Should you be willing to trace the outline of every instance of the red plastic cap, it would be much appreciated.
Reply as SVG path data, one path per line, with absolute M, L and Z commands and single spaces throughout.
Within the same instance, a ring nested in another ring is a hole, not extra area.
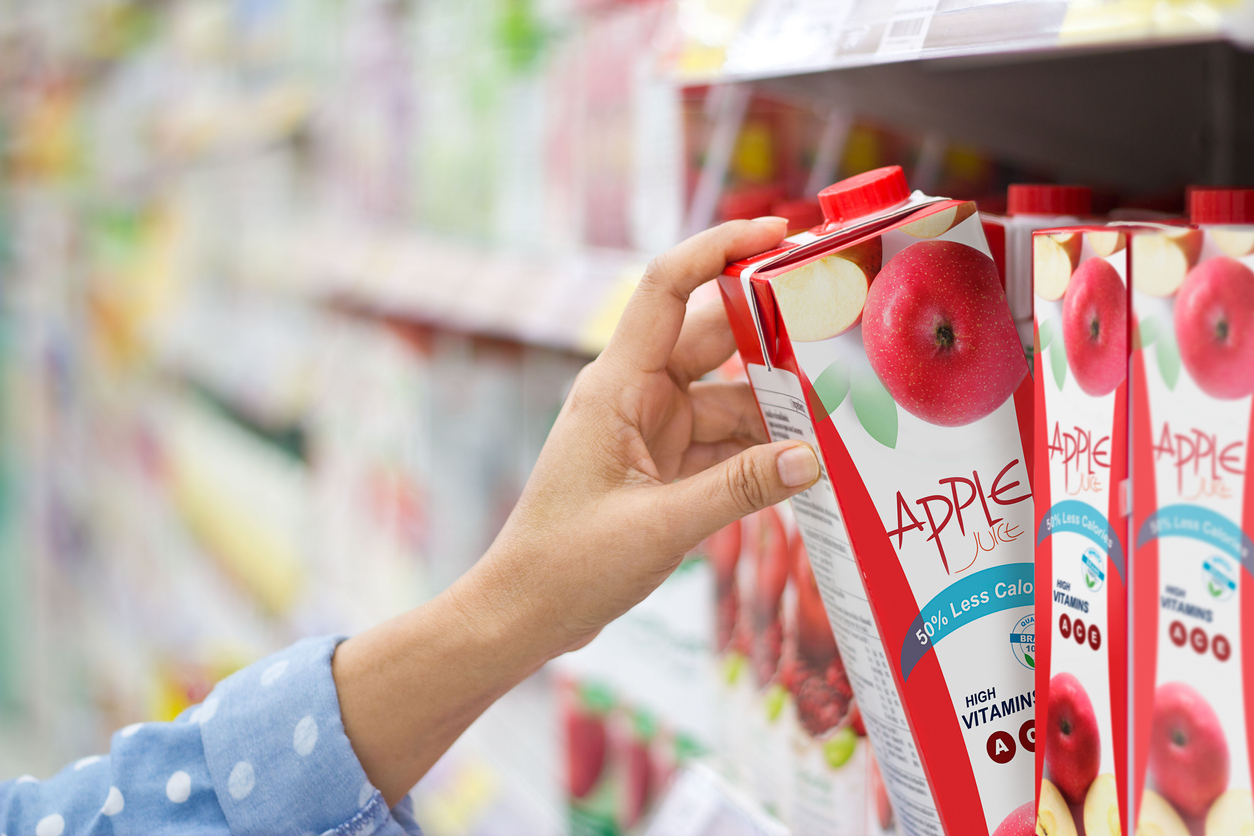
M 1189 212 L 1191 222 L 1195 224 L 1254 224 L 1254 189 L 1218 188 L 1192 188 L 1189 193 Z
M 722 220 L 752 219 L 770 215 L 774 203 L 784 197 L 785 191 L 783 184 L 740 185 L 723 193 L 719 201 L 718 214 Z
M 1034 184 L 1011 184 L 1008 189 L 1007 211 L 1009 215 L 1087 216 L 1091 214 L 1091 189 L 1086 186 Z
M 910 193 L 905 176 L 900 166 L 889 166 L 865 172 L 846 179 L 824 189 L 819 193 L 818 198 L 824 218 L 829 223 L 838 223 L 873 214 L 901 203 L 909 198 Z
M 788 222 L 788 228 L 789 232 L 808 230 L 824 223 L 823 213 L 819 203 L 813 200 L 784 200 L 778 201 L 772 206 L 770 214 L 776 216 L 785 218 Z

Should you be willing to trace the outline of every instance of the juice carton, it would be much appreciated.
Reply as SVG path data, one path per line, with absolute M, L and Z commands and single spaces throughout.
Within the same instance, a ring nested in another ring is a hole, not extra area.
M 802 539 L 794 523 L 789 530 L 794 601 L 784 639 L 781 685 L 786 689 L 777 721 L 788 728 L 790 780 L 785 819 L 795 836 L 868 836 L 867 798 L 869 752 L 859 711 Z
M 744 520 L 744 544 L 746 548 L 741 562 L 748 579 L 742 589 L 750 593 L 742 598 L 749 641 L 749 668 L 747 680 L 753 692 L 747 720 L 749 775 L 753 792 L 766 809 L 776 815 L 786 816 L 790 754 L 789 724 L 782 721 L 787 701 L 787 692 L 782 683 L 782 667 L 786 623 L 791 624 L 795 605 L 795 589 L 791 581 L 793 557 L 785 521 L 788 512 L 785 505 L 763 509 Z
M 1251 581 L 1254 488 L 1249 479 L 1254 368 L 1254 191 L 1197 189 L 1190 196 L 1191 219 L 1199 228 L 1164 228 L 1159 234 L 1139 236 L 1132 241 L 1132 298 L 1135 323 L 1132 360 L 1131 453 L 1132 480 L 1133 745 L 1132 758 L 1133 799 L 1141 833 L 1156 824 L 1162 834 L 1238 834 L 1254 830 L 1250 760 L 1254 713 L 1254 585 Z
M 596 683 L 564 678 L 559 683 L 559 707 L 563 728 L 569 821 L 569 832 L 574 835 L 600 836 L 619 833 L 619 798 L 623 791 L 621 770 L 616 768 L 610 730 L 614 724 L 617 708 L 615 699 L 608 689 Z
M 1008 187 L 1006 215 L 981 214 L 986 238 L 1003 280 L 1003 285 L 1011 312 L 1025 349 L 1033 347 L 1032 238 L 1034 230 L 1079 224 L 1082 218 L 1091 214 L 1091 189 L 1083 186 L 1035 184 L 1013 184 Z
M 1044 730 L 1044 743 L 1036 749 L 1039 827 L 1047 834 L 1074 833 L 1080 821 L 1091 836 L 1116 836 L 1130 832 L 1127 801 L 1128 693 L 1128 570 L 1127 561 L 1128 465 L 1129 241 L 1146 231 L 1134 227 L 1114 228 L 1090 225 L 1038 231 L 1033 236 L 1035 333 L 1035 524 L 1038 639 L 1035 656 L 1039 722 Z
M 1031 382 L 1024 354 L 973 203 L 910 194 L 899 166 L 853 177 L 819 193 L 827 224 L 792 238 L 774 251 L 729 266 L 719 281 L 737 343 L 769 431 L 773 439 L 804 439 L 821 452 L 823 478 L 791 503 L 901 834 L 989 834 L 1032 799 L 1034 675 L 1023 649 L 1033 630 L 1031 461 L 1026 440 L 1031 431 Z

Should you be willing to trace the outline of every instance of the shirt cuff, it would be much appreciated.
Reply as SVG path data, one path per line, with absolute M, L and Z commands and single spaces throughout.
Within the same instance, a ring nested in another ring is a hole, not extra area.
M 341 637 L 305 639 L 223 680 L 200 706 L 186 712 L 186 720 L 200 725 L 206 760 L 216 793 L 232 834 L 236 836 L 421 836 L 407 803 L 398 804 L 395 817 L 366 776 L 345 734 L 330 662 Z

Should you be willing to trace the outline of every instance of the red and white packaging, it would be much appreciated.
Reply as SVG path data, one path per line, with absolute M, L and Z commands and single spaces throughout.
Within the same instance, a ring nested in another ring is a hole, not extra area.
M 793 597 L 785 630 L 782 665 L 779 680 L 780 710 L 775 712 L 776 721 L 785 728 L 789 746 L 789 789 L 786 801 L 786 821 L 795 836 L 872 836 L 868 799 L 870 757 L 865 732 L 840 651 L 825 610 L 822 598 L 800 535 L 788 512 L 784 517 L 789 526 Z
M 1135 321 L 1132 362 L 1131 466 L 1133 487 L 1132 529 L 1133 716 L 1132 789 L 1139 831 L 1214 836 L 1254 832 L 1250 758 L 1254 728 L 1254 550 L 1254 485 L 1251 481 L 1249 454 L 1254 424 L 1254 190 L 1195 189 L 1190 196 L 1192 227 L 1133 239 L 1132 307 Z
M 743 627 L 748 633 L 749 663 L 746 677 L 752 694 L 748 715 L 745 719 L 750 739 L 748 773 L 754 794 L 769 812 L 783 817 L 788 804 L 789 740 L 787 724 L 781 721 L 787 699 L 781 681 L 785 626 L 795 609 L 795 589 L 791 582 L 793 556 L 784 519 L 788 509 L 780 506 L 764 509 L 743 520 L 742 587 Z
M 1078 224 L 1091 213 L 1091 189 L 1084 186 L 1040 184 L 1011 184 L 1007 192 L 1006 215 L 980 214 L 990 250 L 999 270 L 1010 309 L 1025 349 L 1033 345 L 1032 236 L 1035 230 Z
M 804 439 L 822 454 L 821 482 L 790 501 L 902 835 L 989 834 L 1033 799 L 1034 675 L 1021 650 L 1032 629 L 1031 379 L 974 203 L 910 194 L 899 166 L 853 177 L 819 193 L 826 224 L 791 238 L 777 250 L 729 266 L 719 281 L 737 343 L 772 439 Z
M 1147 231 L 1136 228 L 1087 225 L 1035 232 L 1033 239 L 1035 333 L 1035 523 L 1038 637 L 1036 648 L 1037 720 L 1044 733 L 1037 749 L 1038 821 L 1047 833 L 1075 833 L 1082 824 L 1091 836 L 1121 836 L 1121 822 L 1128 822 L 1127 787 L 1128 721 L 1128 393 L 1130 240 Z

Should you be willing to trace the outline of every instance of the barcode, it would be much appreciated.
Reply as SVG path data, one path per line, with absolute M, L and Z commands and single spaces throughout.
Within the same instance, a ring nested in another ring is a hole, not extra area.
M 893 21 L 890 25 L 887 35 L 889 39 L 914 37 L 920 33 L 927 20 L 926 16 L 908 19 L 898 20 Z

